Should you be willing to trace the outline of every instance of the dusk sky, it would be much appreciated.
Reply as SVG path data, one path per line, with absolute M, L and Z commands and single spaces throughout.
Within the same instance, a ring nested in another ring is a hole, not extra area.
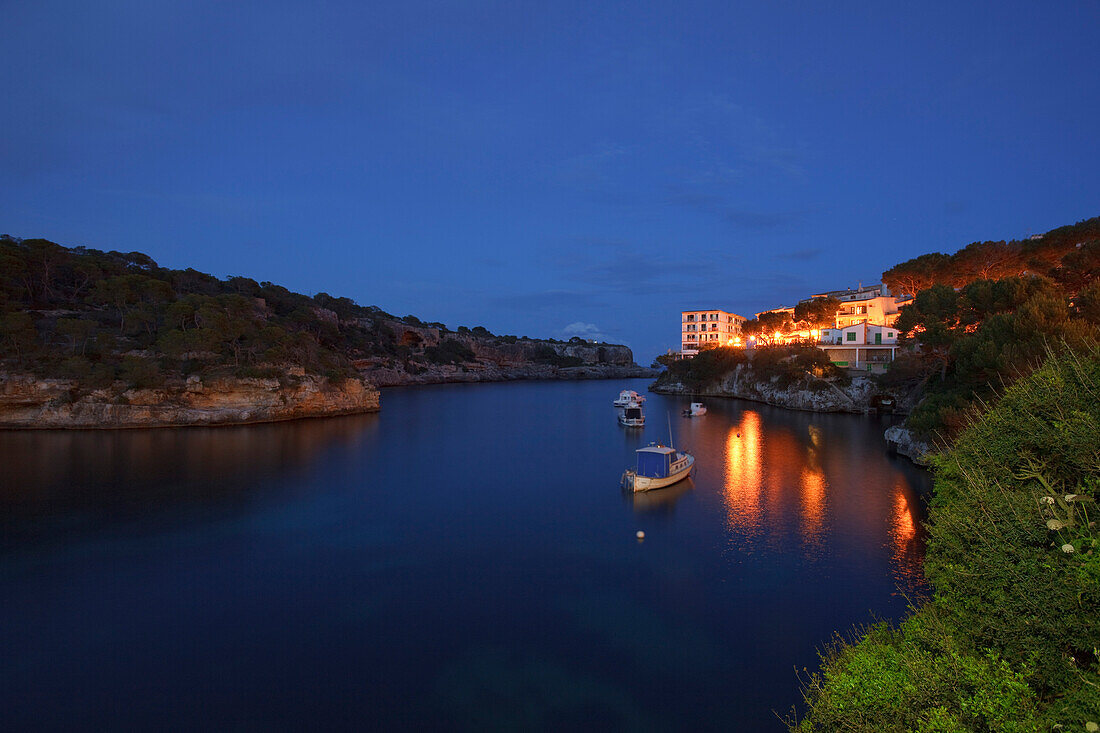
M 165 266 L 269 280 L 308 294 L 324 291 L 402 315 L 535 337 L 580 335 L 629 344 L 642 365 L 679 343 L 679 310 L 719 306 L 746 315 L 824 290 L 877 281 L 883 269 L 926 251 L 954 251 L 974 240 L 1019 238 L 1100 214 L 1100 2 L 1050 3 L 647 3 L 555 2 L 243 3 L 183 2 L 82 3 L 0 1 L 0 232 L 107 250 L 144 251 Z

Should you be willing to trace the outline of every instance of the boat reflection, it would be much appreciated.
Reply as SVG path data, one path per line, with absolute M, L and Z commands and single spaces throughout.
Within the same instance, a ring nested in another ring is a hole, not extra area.
M 624 491 L 624 495 L 631 498 L 635 513 L 656 514 L 670 514 L 681 497 L 691 491 L 694 487 L 693 479 L 689 477 L 673 485 L 660 489 L 640 492 Z

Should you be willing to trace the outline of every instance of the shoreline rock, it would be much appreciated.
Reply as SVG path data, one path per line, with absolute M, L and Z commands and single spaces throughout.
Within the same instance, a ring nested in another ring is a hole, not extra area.
M 417 373 L 385 367 L 361 370 L 363 377 L 378 387 L 410 386 L 434 384 L 493 382 L 539 380 L 573 380 L 651 378 L 657 375 L 658 370 L 632 365 L 591 364 L 572 367 L 560 367 L 542 364 L 504 365 L 480 363 L 476 365 L 444 365 L 434 366 Z
M 27 429 L 98 429 L 238 425 L 371 412 L 380 409 L 380 393 L 376 387 L 365 380 L 353 378 L 334 382 L 324 377 L 300 376 L 286 384 L 279 380 L 221 377 L 203 380 L 193 376 L 185 380 L 170 381 L 164 387 L 136 389 L 117 384 L 104 389 L 83 391 L 75 380 L 43 379 L 27 374 L 0 374 L 0 428 Z
M 902 425 L 896 425 L 887 429 L 884 433 L 884 438 L 892 451 L 911 460 L 915 464 L 922 467 L 927 467 L 931 465 L 930 455 L 935 452 L 935 446 L 925 441 L 920 440 L 914 436 L 911 430 Z
M 876 386 L 868 377 L 854 375 L 849 385 L 842 387 L 819 380 L 817 389 L 780 387 L 771 381 L 760 381 L 747 376 L 751 373 L 739 366 L 714 384 L 697 389 L 690 389 L 680 383 L 650 385 L 650 390 L 660 394 L 674 394 L 737 398 L 785 408 L 816 412 L 832 412 L 861 414 L 873 411 L 872 398 L 879 392 Z

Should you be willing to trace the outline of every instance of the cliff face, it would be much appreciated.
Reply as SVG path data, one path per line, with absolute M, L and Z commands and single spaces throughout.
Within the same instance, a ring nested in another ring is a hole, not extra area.
M 415 373 L 408 371 L 400 366 L 393 367 L 379 366 L 367 368 L 362 371 L 365 378 L 379 387 L 425 384 L 491 382 L 532 380 L 622 379 L 652 377 L 656 375 L 656 370 L 635 366 L 597 365 L 586 365 L 575 367 L 560 367 L 543 364 L 518 363 L 502 365 L 490 362 L 482 362 L 459 365 L 437 365 L 423 368 Z
M 334 382 L 321 377 L 301 376 L 289 385 L 275 379 L 239 379 L 223 377 L 205 380 L 195 376 L 153 389 L 126 389 L 121 386 L 82 392 L 74 380 L 42 379 L 29 375 L 0 374 L 0 427 L 25 428 L 114 428 L 242 424 L 375 411 L 379 409 L 379 392 L 374 386 L 358 378 Z
M 415 355 L 405 358 L 366 358 L 355 362 L 363 377 L 379 387 L 419 384 L 481 382 L 541 379 L 614 379 L 657 376 L 657 371 L 634 364 L 632 351 L 627 346 L 570 342 L 564 343 L 450 332 L 443 333 L 437 328 L 426 326 L 412 326 L 398 321 L 385 321 L 385 327 L 392 332 L 395 343 L 417 351 L 439 346 L 444 342 L 457 342 L 473 356 L 456 364 L 437 364 Z

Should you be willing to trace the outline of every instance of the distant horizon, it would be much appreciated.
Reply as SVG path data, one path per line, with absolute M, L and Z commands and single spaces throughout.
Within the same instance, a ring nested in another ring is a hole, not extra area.
M 709 0 L 671 6 L 656 4 L 486 2 L 455 5 L 428 0 L 369 7 L 340 2 L 315 7 L 111 2 L 90 6 L 47 0 L 7 8 L 0 34 L 8 64 L 0 79 L 0 228 L 20 237 L 42 237 L 69 246 L 144 252 L 165 266 L 270 281 L 301 293 L 329 292 L 393 313 L 509 334 L 567 339 L 573 335 L 629 345 L 640 364 L 678 346 L 677 315 L 687 301 L 747 315 L 819 292 L 878 280 L 884 270 L 926 252 L 952 252 L 974 241 L 1020 239 L 1097 215 L 1100 181 L 1093 173 L 1100 149 L 1094 121 L 1100 116 L 1100 49 L 1093 41 L 1100 5 L 1082 1 L 1041 8 L 1017 1 L 986 9 L 939 2 L 914 7 L 868 6 L 849 11 L 781 2 L 737 7 Z

